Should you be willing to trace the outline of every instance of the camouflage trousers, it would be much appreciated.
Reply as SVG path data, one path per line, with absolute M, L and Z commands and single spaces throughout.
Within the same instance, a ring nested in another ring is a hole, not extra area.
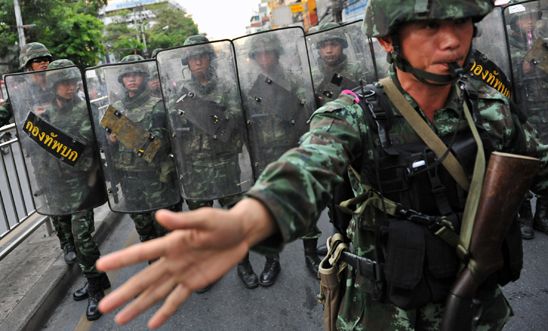
M 96 269 L 95 264 L 100 255 L 98 247 L 92 235 L 95 230 L 94 223 L 93 210 L 85 210 L 70 215 L 52 216 L 52 218 L 57 224 L 56 229 L 61 229 L 61 231 L 64 235 L 64 239 L 67 243 L 73 240 L 77 257 L 78 263 L 85 277 L 90 278 L 99 277 L 102 273 Z
M 168 231 L 158 223 L 155 219 L 154 215 L 155 211 L 151 212 L 130 214 L 130 216 L 134 222 L 136 231 L 139 235 L 140 241 L 142 242 L 160 237 L 168 233 Z M 181 204 L 177 204 L 166 208 L 173 211 L 181 211 Z
M 212 207 L 214 200 L 203 200 L 185 199 L 185 201 L 190 210 L 194 210 L 203 207 Z M 222 208 L 230 208 L 236 204 L 242 198 L 241 194 L 225 197 L 218 199 L 218 201 Z
M 444 311 L 444 303 L 430 303 L 418 309 L 404 310 L 392 304 L 375 301 L 364 291 L 363 280 L 356 277 L 349 271 L 350 277 L 346 279 L 346 288 L 341 304 L 336 325 L 338 330 L 347 330 L 374 331 L 387 330 L 410 331 L 414 330 L 421 331 L 434 331 L 440 330 Z M 498 286 L 484 291 L 477 296 L 481 303 L 480 315 L 474 330 L 479 331 L 490 331 L 501 330 L 513 314 L 512 309 Z

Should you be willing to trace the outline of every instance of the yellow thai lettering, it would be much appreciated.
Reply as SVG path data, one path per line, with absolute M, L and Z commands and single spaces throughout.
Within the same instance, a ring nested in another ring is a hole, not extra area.
M 39 134 L 40 130 L 39 128 L 35 126 L 35 128 L 34 126 L 31 132 L 32 135 L 36 137 Z
M 68 159 L 72 161 L 76 161 L 76 160 L 78 157 L 78 152 L 77 152 L 73 150 L 69 153 Z
M 481 76 L 483 69 L 484 68 L 480 65 L 477 65 L 476 68 L 475 68 L 473 73 L 475 74 L 473 75 L 480 76 Z
M 46 135 L 45 139 L 44 140 L 44 145 L 48 145 L 46 146 L 51 147 L 51 145 L 54 140 L 50 135 Z
M 25 124 L 25 130 L 29 132 L 31 132 L 34 127 L 34 125 L 31 121 L 27 121 Z
M 72 150 L 71 148 L 67 148 L 67 146 L 63 146 L 62 151 L 61 153 L 60 151 L 61 156 L 65 158 L 67 158 Z

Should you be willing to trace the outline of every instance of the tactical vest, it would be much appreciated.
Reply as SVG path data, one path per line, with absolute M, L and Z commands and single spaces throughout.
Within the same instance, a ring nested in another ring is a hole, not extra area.
M 405 137 L 399 134 L 398 128 L 407 122 L 400 114 L 393 112 L 382 89 L 374 85 L 367 85 L 363 92 L 361 105 L 369 132 L 367 138 L 377 142 L 377 146 L 374 157 L 374 162 L 362 162 L 360 174 L 363 181 L 384 197 L 401 205 L 402 209 L 426 216 L 444 216 L 451 224 L 456 235 L 460 232 L 460 223 L 466 200 L 466 192 L 457 185 L 455 181 L 434 154 L 417 135 Z M 460 261 L 456 253 L 456 249 L 435 234 L 436 230 L 433 225 L 419 218 L 402 215 L 394 216 L 379 210 L 375 217 L 376 257 L 377 263 L 381 264 L 384 272 L 384 288 L 381 296 L 375 288 L 375 296 L 384 301 L 388 301 L 403 309 L 414 309 L 432 302 L 444 302 L 459 270 Z M 515 221 L 504 246 L 505 268 L 489 282 L 494 286 L 519 278 L 522 262 L 522 250 L 519 229 Z M 477 148 L 469 128 L 464 124 L 453 134 L 442 138 L 462 165 L 466 173 L 471 177 Z M 492 150 L 492 146 L 486 134 L 481 135 L 487 156 Z M 464 117 L 460 122 L 465 123 Z

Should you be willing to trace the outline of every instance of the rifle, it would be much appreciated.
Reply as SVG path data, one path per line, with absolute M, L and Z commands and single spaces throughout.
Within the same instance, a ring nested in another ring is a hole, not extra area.
M 458 276 L 449 293 L 443 318 L 441 330 L 445 331 L 460 330 L 472 330 L 475 310 L 473 300 L 478 289 L 490 275 L 501 269 L 503 265 L 502 246 L 504 238 L 531 183 L 540 166 L 539 160 L 535 158 L 513 154 L 493 152 L 490 157 L 487 169 L 473 228 L 469 249 L 470 257 L 465 267 Z

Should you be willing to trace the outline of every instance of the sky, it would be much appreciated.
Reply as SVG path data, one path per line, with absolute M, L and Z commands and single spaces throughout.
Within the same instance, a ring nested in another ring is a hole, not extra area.
M 251 17 L 258 9 L 259 0 L 218 0 L 214 1 L 206 0 L 176 0 L 192 17 L 198 26 L 200 33 L 207 33 L 208 39 L 213 40 L 238 37 L 245 34 L 245 28 L 249 23 Z

